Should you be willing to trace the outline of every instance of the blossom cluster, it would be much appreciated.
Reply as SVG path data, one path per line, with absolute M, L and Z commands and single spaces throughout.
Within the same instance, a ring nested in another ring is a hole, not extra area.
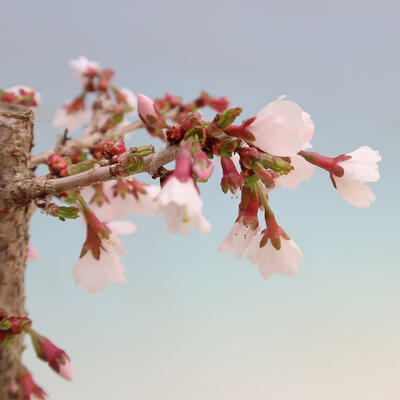
M 366 183 L 379 180 L 378 163 L 381 159 L 380 153 L 366 146 L 332 158 L 313 151 L 314 124 L 310 116 L 296 103 L 282 96 L 266 105 L 252 117 L 236 122 L 243 111 L 239 106 L 231 108 L 228 97 L 216 97 L 203 91 L 194 101 L 184 102 L 182 98 L 170 93 L 154 100 L 143 94 L 136 95 L 128 88 L 117 88 L 112 82 L 114 71 L 82 56 L 69 62 L 80 88 L 79 94 L 56 111 L 53 122 L 54 126 L 65 131 L 47 160 L 49 180 L 74 180 L 76 184 L 73 189 L 58 194 L 58 200 L 65 202 L 67 207 L 45 200 L 34 203 L 44 212 L 61 220 L 79 218 L 86 229 L 86 238 L 72 272 L 74 281 L 90 294 L 105 289 L 111 281 L 119 286 L 126 282 L 125 268 L 120 259 L 125 253 L 120 236 L 135 233 L 136 225 L 124 219 L 133 214 L 148 216 L 164 215 L 168 229 L 172 234 L 188 235 L 192 227 L 202 235 L 210 232 L 212 224 L 204 217 L 200 188 L 220 165 L 222 176 L 220 184 L 222 191 L 240 197 L 238 211 L 230 231 L 219 247 L 220 252 L 229 252 L 238 258 L 246 257 L 259 271 L 265 280 L 275 274 L 290 276 L 297 274 L 302 251 L 279 224 L 270 205 L 271 192 L 280 188 L 296 189 L 299 184 L 310 179 L 317 167 L 327 171 L 334 187 L 344 200 L 356 207 L 368 207 L 376 198 Z M 71 364 L 66 353 L 32 330 L 30 319 L 7 316 L 0 313 L 0 345 L 9 346 L 17 334 L 29 334 L 38 357 L 48 363 L 50 367 L 66 379 L 72 380 Z M 24 399 L 47 399 L 46 394 L 34 381 L 27 369 L 21 365 L 18 376 L 10 391 Z M 37 107 L 41 97 L 35 90 L 22 86 L 0 91 L 0 101 Z M 127 146 L 128 131 L 144 127 L 151 136 L 165 142 L 165 147 L 157 153 L 153 145 L 132 147 Z M 87 175 L 99 168 L 109 168 L 107 178 L 85 183 Z M 144 171 L 149 172 L 160 184 L 146 185 L 131 176 Z M 172 158 L 161 164 L 157 164 L 164 149 L 169 151 L 176 163 L 171 170 L 165 166 Z M 71 143 L 69 133 L 83 127 L 82 139 Z M 201 111 L 208 106 L 215 114 L 211 120 L 205 120 Z M 29 244 L 27 251 L 29 259 L 38 259 L 38 252 Z M 140 119 L 131 125 L 127 117 L 137 114 Z
M 112 83 L 113 72 L 110 68 L 101 69 L 97 63 L 81 57 L 70 61 L 76 79 L 82 86 L 82 92 L 56 112 L 54 126 L 72 130 L 87 123 L 83 138 L 98 132 L 104 134 L 124 121 L 124 115 L 137 111 L 143 127 L 153 136 L 162 140 L 175 149 L 175 166 L 173 170 L 161 169 L 154 178 L 160 178 L 160 186 L 144 184 L 128 175 L 141 171 L 146 157 L 154 153 L 154 146 L 126 147 L 126 135 L 112 136 L 88 148 L 49 156 L 48 163 L 51 178 L 57 179 L 84 172 L 101 165 L 116 165 L 115 181 L 96 184 L 86 188 L 63 194 L 59 197 L 80 210 L 82 220 L 86 226 L 87 236 L 80 257 L 73 270 L 74 280 L 90 293 L 103 289 L 111 282 L 125 284 L 125 267 L 120 263 L 124 251 L 119 235 L 133 233 L 137 229 L 131 222 L 120 220 L 135 212 L 144 216 L 164 214 L 169 232 L 187 236 L 192 225 L 199 233 L 207 234 L 212 226 L 202 213 L 203 206 L 198 185 L 207 181 L 215 169 L 214 161 L 218 159 L 222 172 L 221 187 L 224 193 L 240 194 L 241 199 L 236 220 L 231 230 L 218 249 L 223 252 L 230 252 L 238 258 L 246 257 L 257 267 L 265 279 L 274 274 L 296 275 L 302 253 L 296 244 L 278 223 L 270 205 L 271 191 L 281 188 L 296 189 L 300 183 L 310 179 L 316 166 L 328 172 L 334 187 L 345 200 L 356 207 L 368 207 L 375 198 L 366 183 L 379 179 L 378 163 L 381 159 L 379 153 L 366 146 L 349 153 L 331 158 L 311 151 L 314 134 L 314 124 L 310 116 L 296 103 L 282 96 L 264 107 L 255 116 L 236 123 L 242 111 L 241 107 L 229 108 L 230 103 L 228 97 L 215 97 L 205 92 L 193 101 L 186 103 L 181 98 L 170 93 L 154 100 L 143 94 L 136 96 L 126 89 L 117 89 Z M 204 119 L 200 109 L 207 106 L 217 112 L 211 122 Z M 92 106 L 86 106 L 88 94 L 95 94 Z M 260 225 L 259 212 L 264 214 L 265 228 Z
M 40 93 L 36 92 L 35 89 L 25 86 L 20 85 L 7 89 L 0 89 L 0 103 L 4 102 L 5 103 L 11 103 L 23 105 L 35 109 L 40 103 L 41 97 Z

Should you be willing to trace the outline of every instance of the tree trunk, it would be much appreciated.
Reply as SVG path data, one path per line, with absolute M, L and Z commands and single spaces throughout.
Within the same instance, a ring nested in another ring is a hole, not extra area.
M 30 204 L 23 201 L 18 203 L 2 198 L 0 190 L 0 310 L 6 313 L 6 315 L 25 316 L 26 312 L 24 306 L 24 276 L 27 254 L 28 236 L 28 224 L 30 216 Z M 28 166 L 33 139 L 33 113 L 29 108 L 11 104 L 0 104 L 0 189 L 4 188 L 14 179 L 31 178 L 32 172 Z M 7 400 L 11 398 L 8 392 L 10 386 L 16 378 L 18 364 L 8 351 L 0 346 L 0 400 Z M 20 355 L 23 349 L 22 338 L 15 340 L 17 351 Z

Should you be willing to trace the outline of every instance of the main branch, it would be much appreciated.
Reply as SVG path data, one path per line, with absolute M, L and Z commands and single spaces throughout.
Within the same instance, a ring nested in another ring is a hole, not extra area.
M 120 176 L 119 170 L 120 166 L 117 164 L 106 166 L 101 166 L 95 165 L 95 167 L 85 172 L 62 178 L 56 178 L 52 179 L 44 177 L 21 179 L 15 179 L 9 182 L 4 189 L 0 188 L 0 193 L 2 197 L 12 203 L 28 202 L 32 199 L 48 195 L 58 195 L 66 191 L 72 190 L 115 179 Z M 145 157 L 143 167 L 134 174 L 145 172 L 152 176 L 156 175 L 161 167 L 174 160 L 176 156 L 178 146 L 168 145 L 162 149 Z

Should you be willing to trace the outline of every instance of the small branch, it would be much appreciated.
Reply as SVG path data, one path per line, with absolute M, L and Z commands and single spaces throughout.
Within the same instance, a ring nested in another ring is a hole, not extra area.
M 119 164 L 110 165 L 101 167 L 97 165 L 92 169 L 82 173 L 62 178 L 57 178 L 51 179 L 44 177 L 40 177 L 31 179 L 15 180 L 9 183 L 6 188 L 0 191 L 2 197 L 13 203 L 20 203 L 27 202 L 35 198 L 50 195 L 58 195 L 63 192 L 72 190 L 115 179 L 121 176 L 118 172 Z M 152 176 L 156 176 L 160 168 L 165 165 L 174 160 L 179 146 L 173 145 L 169 145 L 156 152 L 144 157 L 144 164 L 142 168 L 134 174 L 146 172 Z
M 92 147 L 99 142 L 115 137 L 119 139 L 124 137 L 128 133 L 145 127 L 146 126 L 139 120 L 122 127 L 117 127 L 105 133 L 97 132 L 87 136 L 87 131 L 81 139 L 71 141 L 64 145 L 58 144 L 43 152 L 37 155 L 32 156 L 30 162 L 30 168 L 34 168 L 43 163 L 47 162 L 49 156 L 55 153 L 64 154 L 75 151 L 79 151 L 79 150 Z M 173 109 L 165 114 L 165 118 L 173 120 L 176 116 L 178 111 L 177 109 Z
M 128 133 L 133 131 L 144 127 L 144 124 L 140 121 L 136 121 L 134 122 L 122 127 L 117 127 L 104 134 L 99 132 L 97 132 L 91 135 L 78 140 L 71 141 L 64 145 L 58 144 L 47 150 L 37 155 L 33 156 L 30 161 L 30 167 L 34 168 L 42 163 L 46 163 L 49 156 L 55 153 L 64 154 L 71 152 L 80 150 L 86 148 L 90 148 L 99 142 L 109 139 L 111 137 L 121 138 Z

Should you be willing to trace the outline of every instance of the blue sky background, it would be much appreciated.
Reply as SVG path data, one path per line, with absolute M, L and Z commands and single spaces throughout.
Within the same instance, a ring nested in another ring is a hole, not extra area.
M 193 99 L 202 89 L 231 98 L 233 106 L 241 105 L 247 118 L 283 93 L 300 104 L 315 122 L 314 149 L 330 156 L 352 151 L 364 144 L 382 152 L 381 180 L 371 186 L 378 200 L 368 209 L 357 209 L 347 204 L 334 190 L 327 175 L 319 171 L 295 192 L 283 189 L 272 194 L 271 201 L 279 221 L 304 252 L 298 275 L 293 278 L 274 277 L 265 282 L 250 263 L 216 251 L 236 217 L 237 201 L 219 190 L 220 173 L 218 169 L 210 183 L 201 187 L 206 217 L 212 222 L 212 232 L 204 237 L 195 233 L 183 238 L 168 234 L 162 217 L 147 218 L 131 217 L 138 227 L 136 235 L 124 239 L 128 283 L 122 287 L 113 286 L 91 297 L 73 283 L 71 272 L 86 234 L 78 222 L 60 222 L 36 213 L 31 226 L 32 243 L 39 248 L 40 260 L 27 266 L 27 307 L 37 329 L 63 347 L 71 356 L 75 374 L 74 383 L 64 382 L 26 350 L 25 359 L 40 384 L 57 400 L 104 400 L 108 399 L 173 400 L 274 400 L 399 399 L 400 343 L 398 239 L 400 228 L 398 175 L 400 60 L 398 48 L 400 28 L 398 2 L 332 1 L 176 1 L 23 1 L 3 3 L 0 45 L 2 51 L 0 87 L 6 88 L 17 84 L 34 85 L 44 98 L 36 119 L 36 153 L 52 145 L 58 132 L 50 126 L 55 110 L 79 91 L 67 63 L 69 59 L 84 55 L 116 70 L 116 84 L 155 97 L 169 91 Z M 147 143 L 144 133 L 133 133 L 131 143 Z

